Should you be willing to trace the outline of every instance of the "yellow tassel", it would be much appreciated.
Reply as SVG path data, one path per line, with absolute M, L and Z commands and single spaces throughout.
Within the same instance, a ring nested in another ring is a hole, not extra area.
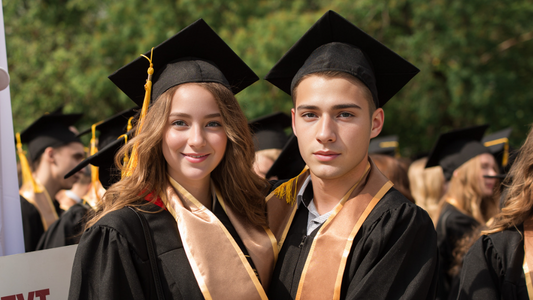
M 150 66 L 147 71 L 148 77 L 145 86 L 145 95 L 142 108 L 141 113 L 139 117 L 138 124 L 136 132 L 136 136 L 140 134 L 143 126 L 145 117 L 147 113 L 150 103 L 152 84 L 152 77 L 154 72 L 153 63 L 153 47 L 151 50 L 151 57 L 149 58 L 142 54 L 140 55 L 145 58 L 150 62 Z M 130 176 L 133 172 L 137 165 L 137 149 L 138 145 L 136 143 L 132 150 L 130 157 L 127 162 L 125 170 L 125 174 L 122 176 Z
M 509 141 L 507 140 L 504 145 L 504 149 L 502 161 L 502 166 L 505 167 L 507 166 L 509 157 Z
M 97 190 L 99 179 L 98 171 L 99 169 L 98 167 L 91 165 L 91 179 L 92 187 L 94 190 L 97 200 L 100 201 L 100 199 L 98 195 Z M 92 125 L 91 127 L 92 133 L 92 137 L 90 142 L 91 146 L 90 153 L 91 156 L 97 153 L 98 149 L 96 145 L 96 136 L 95 132 L 96 130 L 96 126 L 103 122 L 99 122 L 97 123 Z
M 32 172 L 27 159 L 26 156 L 26 152 L 22 150 L 22 145 L 20 135 L 20 133 L 16 133 L 16 139 L 17 143 L 16 145 L 17 149 L 17 153 L 20 161 L 21 166 L 22 178 L 22 185 L 27 184 L 29 181 L 33 187 L 34 193 L 42 193 L 43 191 L 37 183 L 33 177 Z
M 287 204 L 294 205 L 296 202 L 297 194 L 298 192 L 297 187 L 299 178 L 302 174 L 306 172 L 308 168 L 306 166 L 299 175 L 293 178 L 282 184 L 274 191 L 274 195 L 278 197 L 280 199 L 285 199 L 287 203 Z

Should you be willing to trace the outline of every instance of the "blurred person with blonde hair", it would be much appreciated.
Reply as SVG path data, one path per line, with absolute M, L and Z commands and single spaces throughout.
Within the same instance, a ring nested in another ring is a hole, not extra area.
M 424 169 L 428 159 L 429 158 L 425 157 L 415 161 L 409 166 L 408 173 L 411 194 L 414 199 L 416 204 L 426 210 L 432 219 L 435 225 L 436 225 L 438 217 L 438 211 L 439 201 L 443 195 L 444 187 L 444 178 L 442 168 L 438 166 L 432 168 Z
M 509 172 L 504 182 L 508 187 L 503 207 L 499 213 L 495 215 L 489 227 L 471 248 L 465 257 L 460 277 L 459 293 L 457 299 L 533 299 L 533 288 L 531 278 L 531 272 L 533 264 L 533 171 L 533 130 L 530 130 L 526 140 Z
M 439 217 L 437 223 L 437 241 L 440 258 L 440 271 L 436 299 L 447 299 L 451 290 L 454 276 L 449 272 L 454 260 L 454 251 L 460 240 L 479 226 L 486 223 L 498 210 L 497 199 L 494 194 L 498 180 L 494 178 L 488 178 L 484 176 L 492 177 L 498 174 L 498 166 L 494 157 L 486 147 L 480 142 L 483 135 L 488 126 L 484 125 L 457 130 L 442 134 L 439 138 L 429 156 L 426 168 L 438 165 L 442 167 L 444 176 L 448 182 L 448 187 L 439 204 Z

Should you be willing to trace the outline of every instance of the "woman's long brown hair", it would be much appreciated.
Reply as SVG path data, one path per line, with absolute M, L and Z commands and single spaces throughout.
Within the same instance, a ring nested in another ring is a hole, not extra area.
M 493 221 L 488 230 L 481 232 L 485 234 L 495 233 L 519 225 L 532 216 L 533 200 L 533 127 L 529 133 L 526 140 L 521 148 L 518 156 L 504 182 L 508 187 L 508 191 L 504 201 L 505 204 L 500 213 L 495 216 Z
M 496 191 L 491 197 L 482 197 L 481 188 L 479 184 L 479 178 L 481 170 L 480 156 L 476 156 L 459 167 L 454 173 L 454 175 L 450 181 L 447 192 L 444 194 L 439 207 L 439 215 L 446 203 L 451 203 L 463 213 L 476 219 L 480 224 L 484 224 L 493 216 L 497 213 L 498 207 L 497 199 L 499 193 Z
M 211 178 L 220 191 L 226 203 L 238 213 L 246 217 L 253 224 L 266 226 L 265 205 L 264 197 L 268 187 L 268 182 L 253 173 L 252 166 L 255 156 L 253 140 L 245 117 L 239 105 L 232 92 L 220 83 L 194 83 L 208 90 L 215 98 L 223 119 L 223 127 L 228 138 L 225 154 L 218 166 L 211 172 Z M 108 189 L 97 209 L 94 217 L 86 224 L 87 229 L 108 213 L 122 208 L 126 206 L 142 206 L 149 202 L 138 202 L 150 194 L 152 202 L 156 201 L 158 195 L 166 189 L 168 183 L 167 174 L 167 164 L 162 152 L 162 139 L 170 111 L 173 96 L 180 86 L 175 86 L 164 93 L 158 98 L 147 113 L 142 132 L 130 140 L 115 156 L 115 164 L 123 171 L 122 159 L 126 153 L 130 157 L 134 145 L 137 144 L 138 162 L 137 167 L 132 170 L 131 176 L 125 177 Z

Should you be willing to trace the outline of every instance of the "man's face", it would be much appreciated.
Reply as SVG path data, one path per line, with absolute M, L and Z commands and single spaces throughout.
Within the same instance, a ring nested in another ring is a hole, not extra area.
M 380 133 L 383 123 L 383 110 L 379 108 L 371 116 L 369 112 L 368 93 L 365 86 L 358 80 L 352 80 L 340 77 L 329 78 L 318 76 L 311 76 L 301 81 L 296 90 L 295 107 L 292 111 L 294 133 L 298 138 L 300 153 L 314 175 L 324 180 L 335 179 L 343 179 L 363 172 L 367 161 L 369 141 Z
M 72 176 L 64 180 L 65 175 L 76 166 L 85 158 L 85 154 L 84 149 L 82 144 L 78 142 L 73 142 L 66 145 L 53 149 L 51 170 L 53 178 L 59 183 L 62 189 L 71 189 L 74 183 L 78 181 L 80 176 L 83 169 L 79 172 Z

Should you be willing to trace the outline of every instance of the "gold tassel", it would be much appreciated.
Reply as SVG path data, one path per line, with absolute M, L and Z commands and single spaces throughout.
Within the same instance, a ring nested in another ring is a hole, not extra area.
M 500 144 L 504 144 L 504 148 L 502 161 L 502 165 L 503 167 L 507 166 L 508 162 L 509 154 L 509 142 L 508 138 L 504 137 L 505 138 L 502 138 L 490 141 L 485 142 L 484 145 L 485 147 L 489 147 Z
M 504 149 L 502 161 L 502 166 L 505 167 L 507 166 L 509 157 L 509 141 L 507 140 L 504 145 Z
M 98 172 L 99 168 L 95 166 L 92 165 L 90 166 L 91 170 L 91 179 L 92 187 L 95 193 L 95 195 L 98 201 L 100 201 L 100 199 L 97 191 L 98 189 L 99 176 Z M 90 157 L 98 152 L 98 149 L 96 145 L 96 136 L 95 132 L 96 130 L 96 126 L 103 122 L 99 122 L 97 123 L 92 125 L 91 127 L 92 133 L 92 137 L 90 143 Z
M 132 128 L 134 126 L 132 125 L 132 121 L 134 117 L 130 117 L 128 121 L 127 130 L 128 133 Z M 123 166 L 125 166 L 127 165 L 129 161 L 129 157 L 127 153 L 125 153 L 125 155 L 123 159 Z M 124 145 L 126 145 L 128 141 L 128 137 L 127 133 L 118 137 L 118 139 L 124 137 L 125 141 Z M 124 169 L 121 174 L 121 178 L 124 178 L 126 175 Z
M 22 149 L 22 145 L 20 135 L 20 133 L 16 133 L 16 139 L 17 143 L 16 145 L 17 149 L 17 153 L 20 161 L 21 166 L 22 180 L 22 185 L 26 184 L 29 182 L 31 183 L 34 193 L 42 193 L 43 191 L 37 183 L 33 177 L 32 172 L 25 154 L 27 153 Z
M 136 136 L 140 134 L 143 126 L 145 117 L 147 113 L 150 103 L 152 84 L 152 77 L 154 72 L 153 63 L 153 47 L 151 50 L 151 57 L 149 58 L 142 54 L 140 55 L 145 58 L 150 62 L 150 66 L 147 71 L 148 77 L 144 86 L 145 88 L 145 95 L 140 115 L 136 132 Z M 137 165 L 137 149 L 138 145 L 136 143 L 133 148 L 129 159 L 128 160 L 125 170 L 125 174 L 122 176 L 130 176 Z
M 287 204 L 290 204 L 292 207 L 296 202 L 297 195 L 298 191 L 297 188 L 299 177 L 308 170 L 308 169 L 307 165 L 301 172 L 299 175 L 289 180 L 282 184 L 274 191 L 274 195 L 278 197 L 280 199 L 285 199 Z

